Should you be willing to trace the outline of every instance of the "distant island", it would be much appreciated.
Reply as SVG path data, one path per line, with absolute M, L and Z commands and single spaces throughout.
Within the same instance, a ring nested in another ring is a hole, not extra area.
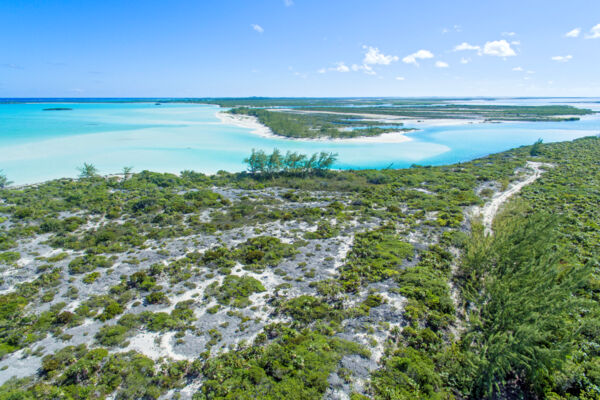
M 370 137 L 391 133 L 406 133 L 417 129 L 403 126 L 407 124 L 438 124 L 442 122 L 446 124 L 488 123 L 505 122 L 555 122 L 578 121 L 582 115 L 594 114 L 593 110 L 564 105 L 546 105 L 534 106 L 463 104 L 447 100 L 370 99 L 261 99 L 212 99 L 197 102 L 217 105 L 231 108 L 226 112 L 239 118 L 252 118 L 269 129 L 276 136 L 299 139 L 330 139 Z
M 51 108 L 44 108 L 43 111 L 68 111 L 72 110 L 72 108 L 60 107 L 53 107 Z

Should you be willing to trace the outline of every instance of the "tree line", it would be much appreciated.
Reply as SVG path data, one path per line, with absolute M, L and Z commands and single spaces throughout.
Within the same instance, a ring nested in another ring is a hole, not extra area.
M 315 153 L 310 156 L 288 151 L 284 156 L 276 147 L 271 154 L 267 154 L 262 150 L 258 150 L 252 149 L 252 154 L 243 161 L 248 165 L 248 172 L 255 174 L 273 174 L 282 172 L 296 174 L 307 174 L 317 172 L 322 172 L 330 169 L 337 160 L 338 154 L 325 152 Z

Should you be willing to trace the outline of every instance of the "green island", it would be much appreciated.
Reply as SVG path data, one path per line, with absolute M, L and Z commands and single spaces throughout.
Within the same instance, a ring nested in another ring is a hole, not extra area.
M 460 100 L 439 100 L 435 101 L 424 99 L 415 100 L 389 99 L 298 99 L 291 100 L 280 99 L 256 98 L 252 99 L 234 99 L 196 100 L 192 102 L 216 104 L 222 107 L 231 107 L 228 113 L 234 116 L 247 116 L 256 118 L 259 123 L 269 128 L 272 133 L 279 136 L 302 139 L 371 137 L 393 132 L 410 132 L 418 129 L 404 127 L 405 122 L 419 123 L 438 120 L 453 120 L 465 123 L 522 122 L 559 122 L 578 121 L 581 116 L 593 114 L 592 110 L 563 105 L 519 106 L 495 105 L 478 105 L 460 104 Z
M 0 376 L 13 377 L 0 386 L 0 399 L 315 399 L 325 398 L 376 399 L 597 399 L 600 395 L 600 212 L 600 137 L 587 137 L 570 142 L 533 144 L 460 164 L 392 170 L 331 171 L 336 155 L 252 151 L 246 160 L 249 172 L 208 175 L 186 170 L 177 175 L 144 171 L 101 178 L 92 164 L 82 166 L 80 179 L 63 179 L 9 189 L 7 177 L 0 173 Z M 345 118 L 332 106 L 330 114 L 304 114 L 248 108 L 257 104 L 241 104 L 232 112 L 258 116 L 264 124 L 278 126 L 291 137 L 333 136 L 331 129 Z M 588 111 L 561 107 L 492 108 L 433 105 L 429 113 L 455 119 L 472 115 L 495 120 L 547 119 L 560 115 L 584 115 Z M 425 111 L 410 107 L 398 115 L 426 118 Z M 380 108 L 363 107 L 361 113 L 376 113 Z M 298 104 L 311 112 L 315 105 Z

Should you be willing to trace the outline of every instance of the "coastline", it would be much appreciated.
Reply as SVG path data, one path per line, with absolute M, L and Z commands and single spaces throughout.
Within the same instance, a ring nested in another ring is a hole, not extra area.
M 236 126 L 244 128 L 251 129 L 251 133 L 258 135 L 265 138 L 295 141 L 312 142 L 356 143 L 402 143 L 414 140 L 406 136 L 406 132 L 399 131 L 386 133 L 376 136 L 369 136 L 349 138 L 316 138 L 312 139 L 304 138 L 290 138 L 274 134 L 268 127 L 260 123 L 256 117 L 243 115 L 235 115 L 222 111 L 218 111 L 215 115 L 223 124 Z

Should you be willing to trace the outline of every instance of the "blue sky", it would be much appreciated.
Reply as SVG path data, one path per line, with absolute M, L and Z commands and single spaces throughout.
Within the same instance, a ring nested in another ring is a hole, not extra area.
M 447 0 L 412 1 L 398 0 L 171 0 L 92 1 L 88 0 L 32 1 L 1 0 L 0 8 L 0 97 L 125 97 L 310 96 L 600 96 L 600 0 L 505 0 L 501 1 Z

